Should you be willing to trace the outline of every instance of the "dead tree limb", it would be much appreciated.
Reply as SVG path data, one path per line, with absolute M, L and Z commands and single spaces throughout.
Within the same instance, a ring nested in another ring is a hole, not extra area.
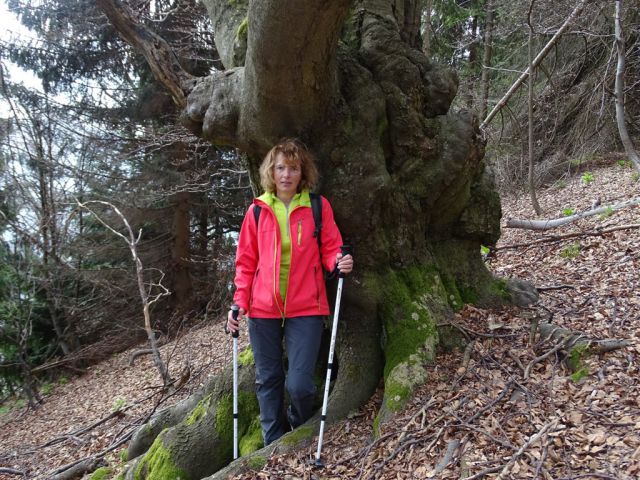
M 510 459 L 507 463 L 503 468 L 497 478 L 497 480 L 502 480 L 506 478 L 513 467 L 515 463 L 524 453 L 529 447 L 538 441 L 550 430 L 554 428 L 557 424 L 557 420 L 553 420 L 553 421 L 546 424 L 535 434 L 528 439 L 521 447 Z
M 493 250 L 497 251 L 509 249 L 513 249 L 523 247 L 528 247 L 539 244 L 557 242 L 571 238 L 593 236 L 601 236 L 610 233 L 623 230 L 640 228 L 640 224 L 627 224 L 605 229 L 597 229 L 593 231 L 569 233 L 570 234 L 557 235 L 546 237 L 541 239 L 528 242 L 508 245 L 501 246 L 493 248 Z M 538 289 L 539 291 L 543 290 Z
M 528 379 L 531 369 L 537 364 L 550 356 L 555 353 L 563 349 L 568 346 L 572 339 L 572 337 L 569 333 L 568 335 L 562 338 L 560 342 L 555 345 L 552 349 L 546 352 L 546 353 L 535 358 L 529 363 L 524 371 L 523 377 L 526 381 Z
M 436 465 L 435 472 L 438 474 L 442 473 L 446 467 L 453 459 L 460 445 L 461 441 L 458 439 L 453 439 L 448 442 L 446 451 L 444 456 L 440 462 Z
M 0 467 L 0 474 L 3 474 L 21 476 L 26 477 L 27 475 L 25 472 L 18 470 L 10 468 L 2 467 Z
M 640 204 L 640 198 L 634 198 L 618 204 L 605 206 L 583 212 L 573 215 L 556 219 L 531 220 L 525 219 L 509 219 L 506 223 L 506 228 L 515 228 L 535 230 L 546 230 L 554 228 L 574 222 L 580 219 L 595 215 L 607 213 Z
M 600 354 L 627 347 L 631 345 L 632 341 L 621 339 L 594 339 L 583 333 L 579 332 L 575 332 L 558 326 L 553 324 L 543 323 L 539 325 L 540 338 L 543 340 L 557 341 L 562 338 L 568 338 L 566 346 L 570 349 L 576 347 L 583 347 L 587 348 L 589 353 L 596 354 Z
M 533 68 L 537 67 L 551 50 L 553 47 L 573 21 L 578 17 L 589 0 L 580 0 L 567 19 L 536 57 L 533 61 Z M 480 126 L 481 129 L 485 128 L 492 120 L 495 116 L 507 103 L 511 97 L 525 81 L 529 75 L 530 69 L 528 69 L 520 76 L 507 92 L 500 100 L 484 120 Z

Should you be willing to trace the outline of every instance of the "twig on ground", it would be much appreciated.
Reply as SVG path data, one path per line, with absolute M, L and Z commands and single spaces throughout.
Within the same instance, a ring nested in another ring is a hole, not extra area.
M 451 462 L 455 455 L 460 445 L 460 439 L 453 439 L 448 442 L 446 451 L 444 456 L 440 462 L 436 465 L 435 472 L 439 474 L 443 472 L 447 465 Z
M 467 424 L 472 423 L 484 413 L 494 407 L 498 403 L 502 401 L 511 390 L 513 386 L 514 382 L 513 380 L 509 380 L 499 395 L 492 401 L 469 418 L 463 421 Z
M 559 351 L 565 347 L 571 342 L 572 338 L 571 336 L 567 336 L 554 347 L 546 353 L 535 358 L 528 364 L 524 372 L 524 380 L 528 380 L 531 369 L 538 363 L 544 360 L 555 353 Z
M 557 424 L 557 420 L 554 420 L 544 425 L 537 433 L 530 437 L 510 459 L 504 466 L 501 471 L 496 480 L 501 480 L 505 479 L 513 467 L 515 463 L 531 445 L 535 443 L 543 437 L 550 429 L 554 428 Z
M 35 449 L 36 450 L 48 447 L 66 440 L 70 438 L 73 439 L 77 439 L 79 435 L 86 433 L 103 424 L 107 422 L 111 419 L 118 416 L 122 415 L 126 411 L 134 405 L 130 405 L 128 406 L 112 412 L 108 415 L 91 424 L 87 426 L 60 436 L 55 438 L 40 446 Z
M 462 326 L 453 322 L 444 322 L 437 324 L 437 327 L 447 326 L 451 326 L 461 331 L 465 336 L 467 340 L 471 340 L 469 334 L 477 337 L 492 338 L 498 339 L 501 338 L 512 338 L 519 335 L 517 334 L 489 334 L 475 331 L 465 326 Z
M 519 357 L 518 357 L 510 350 L 508 350 L 507 353 L 508 356 L 513 359 L 518 367 L 524 372 L 525 370 L 525 368 L 521 361 Z
M 555 286 L 537 287 L 536 286 L 536 291 L 540 292 L 565 289 L 575 289 L 576 287 L 572 285 L 553 285 Z
M 10 468 L 2 467 L 0 467 L 0 474 L 3 474 L 21 476 L 25 477 L 27 476 L 26 472 Z

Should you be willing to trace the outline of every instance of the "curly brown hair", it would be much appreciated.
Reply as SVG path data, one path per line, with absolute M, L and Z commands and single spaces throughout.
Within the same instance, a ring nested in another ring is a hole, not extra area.
M 274 175 L 274 169 L 277 155 L 281 153 L 284 156 L 286 165 L 300 165 L 301 171 L 301 180 L 298 186 L 298 192 L 304 189 L 312 190 L 317 184 L 319 176 L 314 156 L 300 140 L 295 138 L 286 138 L 279 141 L 266 155 L 259 169 L 261 185 L 266 192 L 276 193 L 276 189 Z

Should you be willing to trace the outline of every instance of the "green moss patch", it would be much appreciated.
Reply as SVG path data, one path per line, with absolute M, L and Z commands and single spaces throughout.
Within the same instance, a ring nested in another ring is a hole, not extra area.
M 577 382 L 590 375 L 589 369 L 584 362 L 587 357 L 591 355 L 589 345 L 583 344 L 572 347 L 565 361 L 568 367 L 572 371 L 571 377 L 572 381 Z
M 140 480 L 144 479 L 149 480 L 188 480 L 189 478 L 184 471 L 178 468 L 174 463 L 170 453 L 164 446 L 162 440 L 164 435 L 160 434 L 156 439 L 148 451 L 135 469 L 134 476 L 134 480 Z
M 302 426 L 289 433 L 282 437 L 282 443 L 287 446 L 294 446 L 298 445 L 302 441 L 313 437 L 314 433 L 314 428 L 310 426 Z
M 101 467 L 94 471 L 90 477 L 90 480 L 105 480 L 110 477 L 112 473 L 113 473 L 111 468 L 107 467 Z
M 385 331 L 385 338 L 384 345 L 385 359 L 384 378 L 387 379 L 390 372 L 400 363 L 405 361 L 412 355 L 429 343 L 427 339 L 433 339 L 434 345 L 437 341 L 437 332 L 432 314 L 435 303 L 446 304 L 446 291 L 436 269 L 430 266 L 414 266 L 399 272 L 390 272 L 381 279 L 382 304 L 380 311 Z
M 231 458 L 233 449 L 233 399 L 231 394 L 223 396 L 218 403 L 216 411 L 216 429 L 221 439 L 221 443 L 227 451 L 222 455 Z M 245 392 L 239 392 L 238 397 L 238 437 L 241 438 L 249 432 L 256 416 L 259 415 L 259 408 L 257 399 L 255 395 Z
M 382 301 L 379 311 L 384 328 L 383 346 L 385 355 L 385 365 L 384 370 L 385 392 L 382 407 L 374 423 L 374 432 L 379 432 L 380 427 L 393 413 L 402 409 L 411 397 L 416 387 L 426 381 L 425 364 L 433 361 L 439 340 L 436 325 L 436 319 L 451 313 L 449 292 L 438 270 L 433 265 L 411 266 L 401 271 L 392 271 L 379 278 L 379 294 Z M 460 299 L 457 289 L 454 298 Z
M 206 397 L 199 401 L 195 408 L 192 410 L 189 416 L 185 421 L 186 425 L 192 425 L 201 419 L 206 413 L 210 405 L 211 395 L 206 396 Z
M 236 33 L 236 36 L 239 40 L 242 39 L 246 41 L 248 33 L 248 17 L 245 17 L 239 26 Z
M 263 443 L 262 430 L 258 414 L 251 423 L 246 434 L 241 437 L 239 441 L 239 451 L 241 457 L 258 450 L 263 447 Z
M 245 366 L 250 366 L 255 364 L 252 348 L 250 346 L 243 350 L 238 357 L 238 361 L 240 365 Z
M 258 455 L 251 457 L 248 461 L 248 465 L 251 469 L 255 471 L 259 471 L 262 470 L 267 463 L 267 459 L 263 456 L 259 455 Z

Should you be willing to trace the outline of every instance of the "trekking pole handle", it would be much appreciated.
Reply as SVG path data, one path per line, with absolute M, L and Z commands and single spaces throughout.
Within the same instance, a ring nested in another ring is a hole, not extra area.
M 236 304 L 231 305 L 232 317 L 235 320 L 237 320 L 239 315 L 239 311 L 240 309 L 238 305 Z M 234 338 L 238 338 L 239 336 L 239 330 L 237 330 L 232 332 L 232 337 Z
M 341 253 L 343 257 L 349 254 L 351 254 L 352 250 L 352 249 L 351 245 L 345 244 L 340 247 Z M 347 275 L 340 271 L 339 270 L 338 276 L 339 278 L 343 278 Z

